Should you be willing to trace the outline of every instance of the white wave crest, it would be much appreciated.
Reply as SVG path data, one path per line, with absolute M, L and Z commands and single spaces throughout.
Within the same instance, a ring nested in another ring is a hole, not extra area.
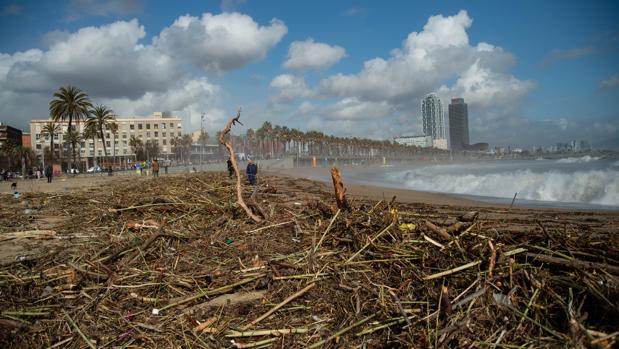
M 416 190 L 510 198 L 517 192 L 519 198 L 531 200 L 584 203 L 619 206 L 619 171 L 613 170 L 586 171 L 570 173 L 563 173 L 555 171 L 536 173 L 526 170 L 522 170 L 514 172 L 476 175 L 472 174 L 444 174 L 430 173 L 420 169 L 400 173 L 394 179 L 402 181 L 409 187 Z
M 557 160 L 557 163 L 569 164 L 574 163 L 587 163 L 591 161 L 595 161 L 601 159 L 600 157 L 593 157 L 589 155 L 584 155 L 586 156 L 576 158 L 570 157 Z

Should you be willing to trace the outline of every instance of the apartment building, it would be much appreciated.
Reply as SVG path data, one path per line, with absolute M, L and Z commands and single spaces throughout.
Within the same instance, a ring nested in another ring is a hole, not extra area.
M 169 158 L 173 152 L 172 142 L 173 138 L 182 136 L 182 121 L 179 117 L 160 112 L 156 112 L 149 116 L 116 117 L 116 122 L 118 129 L 116 133 L 112 132 L 108 126 L 104 131 L 108 157 L 115 159 L 117 164 L 122 164 L 135 160 L 135 155 L 129 141 L 133 135 L 144 143 L 156 143 L 159 147 L 159 157 Z M 32 148 L 38 157 L 42 157 L 44 149 L 50 146 L 50 137 L 43 135 L 42 130 L 45 124 L 50 123 L 49 118 L 30 121 L 30 131 Z M 101 158 L 105 155 L 102 140 L 98 137 L 94 143 L 92 139 L 83 139 L 76 150 L 81 161 L 88 162 L 95 157 Z M 62 144 L 61 140 L 66 138 L 65 134 L 68 128 L 68 121 L 60 123 L 62 131 L 54 136 L 55 159 L 59 156 L 58 150 Z M 79 124 L 72 122 L 81 134 L 84 130 L 85 124 L 82 120 Z

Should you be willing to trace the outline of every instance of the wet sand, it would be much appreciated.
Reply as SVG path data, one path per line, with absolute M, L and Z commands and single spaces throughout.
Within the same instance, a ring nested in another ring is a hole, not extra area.
M 350 167 L 339 167 L 347 190 L 347 194 L 354 197 L 363 197 L 378 200 L 384 199 L 389 201 L 395 195 L 398 202 L 407 203 L 422 203 L 434 205 L 447 205 L 464 206 L 487 207 L 503 207 L 507 205 L 496 204 L 492 204 L 440 193 L 432 193 L 412 190 L 408 189 L 394 188 L 362 184 L 357 183 L 354 178 L 361 176 L 368 171 L 368 168 Z M 314 168 L 298 168 L 275 170 L 271 170 L 267 172 L 270 175 L 279 175 L 288 177 L 301 178 L 313 180 L 328 184 L 331 182 L 330 168 L 322 167 Z

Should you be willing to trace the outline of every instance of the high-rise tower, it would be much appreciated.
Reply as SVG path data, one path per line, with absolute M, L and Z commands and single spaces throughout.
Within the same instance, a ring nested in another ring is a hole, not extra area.
M 467 104 L 465 103 L 463 98 L 453 98 L 448 108 L 449 114 L 449 129 L 451 149 L 460 150 L 466 148 L 469 144 L 468 112 Z
M 422 101 L 421 110 L 422 108 L 423 131 L 426 136 L 431 136 L 433 140 L 440 139 L 446 139 L 445 128 L 445 124 L 442 105 L 439 97 L 436 94 L 432 93 L 426 96 Z

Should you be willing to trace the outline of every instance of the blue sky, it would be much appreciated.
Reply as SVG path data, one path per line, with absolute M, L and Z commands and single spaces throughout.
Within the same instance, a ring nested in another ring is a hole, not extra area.
M 145 0 L 1 1 L 0 11 L 0 120 L 25 128 L 29 119 L 47 117 L 47 105 L 54 90 L 63 84 L 74 84 L 88 92 L 96 103 L 105 103 L 120 115 L 143 114 L 170 108 L 183 117 L 187 131 L 197 129 L 202 111 L 208 116 L 207 130 L 213 134 L 240 104 L 244 109 L 244 119 L 249 127 L 259 127 L 264 121 L 345 136 L 384 138 L 420 132 L 419 101 L 426 93 L 437 92 L 446 108 L 449 98 L 463 96 L 468 103 L 472 141 L 519 145 L 546 144 L 582 137 L 599 146 L 619 148 L 619 2 L 527 1 L 510 2 L 496 1 L 242 1 L 149 1 Z

